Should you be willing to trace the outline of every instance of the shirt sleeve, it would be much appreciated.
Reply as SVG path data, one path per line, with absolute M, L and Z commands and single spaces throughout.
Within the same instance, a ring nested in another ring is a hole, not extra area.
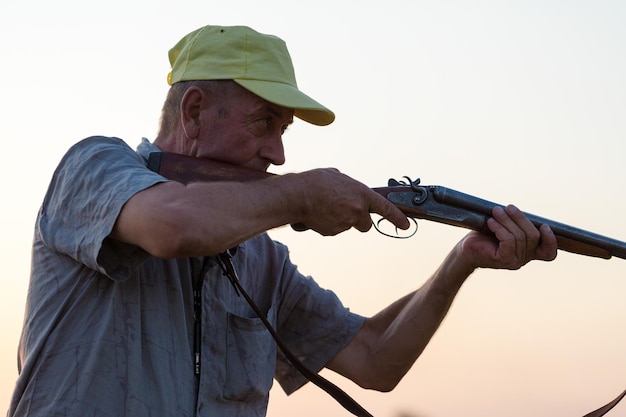
M 118 242 L 108 237 L 123 206 L 134 194 L 167 179 L 146 168 L 145 160 L 119 138 L 92 137 L 83 140 L 72 147 L 62 159 L 53 176 L 38 217 L 37 231 L 43 243 L 58 252 L 68 256 L 90 268 L 106 275 L 115 280 L 125 280 L 133 269 L 147 258 L 148 254 L 139 247 Z
M 285 343 L 300 360 L 313 372 L 318 372 L 342 349 L 353 339 L 365 320 L 362 316 L 352 313 L 339 299 L 334 292 L 320 287 L 313 278 L 302 275 L 287 257 L 284 266 L 282 300 L 278 319 L 279 333 Z M 279 350 L 275 376 L 280 385 L 287 394 L 291 394 L 306 383 L 307 379 L 294 368 Z

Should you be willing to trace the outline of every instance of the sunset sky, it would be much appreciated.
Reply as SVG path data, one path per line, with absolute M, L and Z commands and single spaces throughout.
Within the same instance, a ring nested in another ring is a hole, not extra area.
M 293 57 L 299 88 L 336 112 L 336 123 L 320 128 L 296 121 L 284 137 L 288 163 L 271 171 L 281 173 L 333 166 L 371 186 L 384 186 L 389 178 L 420 177 L 423 184 L 439 184 L 500 203 L 515 203 L 523 210 L 625 241 L 626 233 L 626 2 L 615 0 L 424 1 L 418 0 L 293 2 L 280 0 L 180 1 L 5 1 L 0 4 L 0 109 L 3 137 L 2 190 L 0 250 L 0 416 L 6 411 L 17 373 L 16 354 L 28 281 L 33 223 L 53 170 L 67 148 L 87 135 L 119 136 L 135 148 L 142 137 L 154 138 L 167 89 L 168 51 L 183 35 L 206 24 L 243 25 L 284 38 Z M 533 263 L 519 271 L 477 271 L 464 286 L 439 332 L 395 392 L 383 394 L 362 390 L 347 381 L 324 372 L 377 417 L 475 417 L 582 416 L 626 390 L 626 259 L 604 260 L 561 253 L 554 263 Z M 417 235 L 407 240 L 393 240 L 374 233 L 348 232 L 332 239 L 284 228 L 270 233 L 290 246 L 293 261 L 324 286 L 334 290 L 352 310 L 369 316 L 423 283 L 466 231 L 420 220 Z M 270 402 L 269 416 L 350 415 L 311 383 L 289 398 L 275 387 Z M 626 415 L 626 404 L 620 404 L 608 416 Z

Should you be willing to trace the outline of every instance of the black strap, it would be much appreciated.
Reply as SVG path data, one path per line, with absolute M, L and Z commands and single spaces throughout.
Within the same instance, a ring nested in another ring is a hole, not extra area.
M 293 354 L 267 320 L 265 316 L 240 284 L 237 274 L 231 260 L 232 256 L 231 252 L 228 251 L 218 256 L 218 260 L 223 271 L 234 287 L 237 292 L 243 296 L 264 324 L 285 356 L 300 373 L 317 386 L 325 391 L 341 404 L 347 410 L 359 417 L 373 417 L 372 415 L 341 389 L 329 381 L 318 374 L 311 371 Z
M 626 390 L 625 390 L 613 400 L 604 406 L 592 412 L 587 414 L 582 417 L 600 417 L 604 415 L 609 412 L 612 408 L 616 406 L 620 401 L 622 399 L 626 396 Z
M 310 381 L 326 392 L 338 401 L 343 407 L 354 415 L 360 417 L 373 417 L 372 415 L 341 389 L 329 381 L 318 374 L 311 371 L 291 352 L 267 320 L 265 316 L 240 284 L 236 271 L 232 263 L 231 259 L 233 255 L 230 250 L 217 256 L 221 268 L 234 287 L 236 292 L 244 297 L 248 303 L 262 321 L 274 339 L 278 347 L 297 370 Z M 619 403 L 621 399 L 626 396 L 626 390 L 609 403 L 602 407 L 588 414 L 582 417 L 599 417 L 603 416 Z

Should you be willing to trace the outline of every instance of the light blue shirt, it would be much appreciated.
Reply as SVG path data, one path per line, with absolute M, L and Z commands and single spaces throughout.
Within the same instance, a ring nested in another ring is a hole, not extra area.
M 146 155 L 159 149 L 144 139 L 136 152 L 118 138 L 93 137 L 81 141 L 68 151 L 54 174 L 37 219 L 33 247 L 32 269 L 24 328 L 19 347 L 19 375 L 8 416 L 148 416 L 159 417 L 212 416 L 263 416 L 266 412 L 269 391 L 275 377 L 288 394 L 307 382 L 278 352 L 272 338 L 248 304 L 236 292 L 213 258 L 158 259 L 135 246 L 121 243 L 108 237 L 123 205 L 137 192 L 167 180 L 146 168 Z M 290 261 L 287 248 L 263 234 L 241 244 L 233 261 L 243 285 L 287 344 L 310 369 L 319 370 L 353 338 L 365 319 L 348 311 L 333 293 L 319 287 L 312 278 L 303 276 Z M 202 280 L 201 375 L 194 375 L 193 353 L 194 329 L 192 280 Z

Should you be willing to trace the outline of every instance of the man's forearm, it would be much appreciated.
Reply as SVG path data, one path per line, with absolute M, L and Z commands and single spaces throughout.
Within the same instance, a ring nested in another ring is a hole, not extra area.
M 295 206 L 284 201 L 285 195 L 278 192 L 279 185 L 271 184 L 274 179 L 267 179 L 254 184 L 248 183 L 224 182 L 183 184 L 172 182 L 159 184 L 135 195 L 123 207 L 111 236 L 119 240 L 139 246 L 153 255 L 165 258 L 214 255 L 232 247 L 266 230 L 286 224 L 295 217 L 287 208 Z
M 394 388 L 411 367 L 426 347 L 444 319 L 459 289 L 473 270 L 460 260 L 456 253 L 461 249 L 457 246 L 448 256 L 441 266 L 422 287 L 398 300 L 367 320 L 353 342 L 330 363 L 329 367 L 350 378 L 363 387 L 383 391 L 388 391 Z M 351 366 L 356 363 L 369 364 L 366 366 Z

